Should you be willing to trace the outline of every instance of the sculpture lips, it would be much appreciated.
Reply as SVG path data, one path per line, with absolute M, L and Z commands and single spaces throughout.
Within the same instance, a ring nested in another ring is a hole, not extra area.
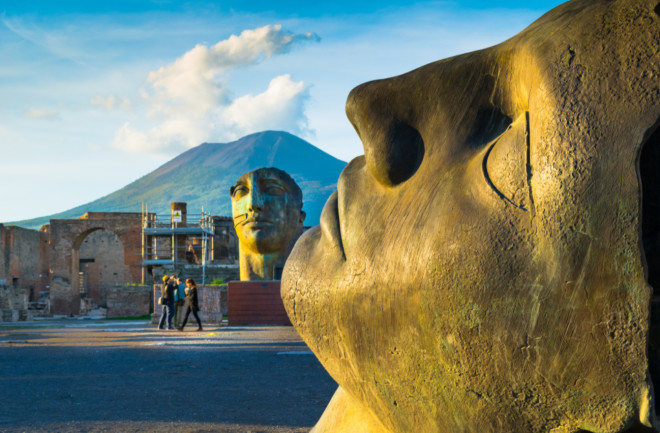
M 272 225 L 273 223 L 270 219 L 258 217 L 253 216 L 247 219 L 244 224 L 248 227 L 257 228 L 268 226 Z
M 322 211 L 320 219 L 320 225 L 323 237 L 325 239 L 334 247 L 338 249 L 341 253 L 342 258 L 345 260 L 345 256 L 341 234 L 338 209 L 338 193 L 336 190 L 328 199 Z

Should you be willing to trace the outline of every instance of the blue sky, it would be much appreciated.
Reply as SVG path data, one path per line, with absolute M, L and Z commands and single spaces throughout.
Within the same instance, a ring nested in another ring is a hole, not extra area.
M 62 211 L 100 197 L 126 185 L 189 148 L 204 142 L 227 142 L 267 128 L 290 131 L 345 162 L 362 153 L 362 146 L 344 114 L 344 103 L 349 90 L 364 81 L 396 75 L 438 59 L 493 45 L 514 35 L 561 1 L 536 1 L 531 5 L 509 0 L 408 2 L 385 0 L 376 2 L 339 0 L 318 5 L 308 1 L 190 2 L 116 0 L 112 2 L 0 0 L 0 150 L 3 164 L 0 173 L 0 222 L 36 217 Z

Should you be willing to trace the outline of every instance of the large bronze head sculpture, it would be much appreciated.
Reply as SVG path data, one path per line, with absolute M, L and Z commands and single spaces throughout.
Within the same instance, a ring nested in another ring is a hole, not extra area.
M 350 92 L 346 111 L 364 145 L 365 155 L 352 160 L 340 176 L 337 192 L 327 201 L 319 226 L 308 231 L 297 243 L 284 270 L 282 295 L 292 322 L 340 387 L 314 432 L 605 432 L 642 431 L 655 423 L 652 382 L 660 376 L 654 368 L 652 289 L 648 283 L 660 272 L 650 252 L 660 226 L 660 7 L 658 0 L 574 0 L 554 9 L 515 37 L 495 47 L 439 61 L 394 78 L 366 83 Z
M 279 169 L 271 167 L 258 169 L 242 175 L 230 190 L 232 201 L 232 212 L 239 243 L 240 280 L 267 280 L 279 277 L 277 270 L 282 268 L 295 242 L 302 232 L 305 214 L 302 210 L 302 191 L 290 175 Z

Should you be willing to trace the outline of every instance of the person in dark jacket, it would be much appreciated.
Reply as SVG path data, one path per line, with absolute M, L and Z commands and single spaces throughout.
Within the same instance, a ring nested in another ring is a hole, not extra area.
M 188 302 L 185 314 L 182 325 L 178 329 L 179 331 L 183 331 L 186 324 L 189 316 L 191 312 L 192 312 L 198 324 L 198 328 L 197 331 L 203 331 L 201 321 L 198 315 L 199 308 L 197 287 L 193 279 L 190 278 L 186 280 L 186 294 Z
M 167 329 L 173 329 L 172 325 L 172 321 L 174 314 L 174 291 L 176 287 L 176 283 L 173 277 L 163 276 L 163 284 L 161 288 L 162 307 L 162 313 L 159 324 L 159 329 L 164 329 L 165 320 L 167 320 Z

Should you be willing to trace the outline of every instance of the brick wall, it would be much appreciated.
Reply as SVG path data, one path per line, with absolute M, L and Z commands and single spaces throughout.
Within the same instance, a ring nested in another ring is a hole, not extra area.
M 31 320 L 33 315 L 32 311 L 28 309 L 28 290 L 24 288 L 20 288 L 4 285 L 0 285 L 0 322 L 14 322 L 18 321 Z
M 4 284 L 28 289 L 28 295 L 32 294 L 36 299 L 40 291 L 47 289 L 48 273 L 47 257 L 43 257 L 47 250 L 48 239 L 47 233 L 14 226 L 5 226 L 0 223 L 0 279 Z
M 280 293 L 280 281 L 271 280 L 269 281 L 232 281 L 228 283 L 228 326 L 259 325 L 257 324 L 272 325 L 292 325 L 286 313 Z
M 84 289 L 87 293 L 87 298 L 97 305 L 106 308 L 108 290 L 125 283 L 128 272 L 124 256 L 124 247 L 120 239 L 114 232 L 106 230 L 98 230 L 89 234 L 81 244 L 79 253 L 80 265 L 80 270 L 84 275 Z M 147 314 L 147 311 L 141 314 Z
M 133 317 L 146 315 L 150 313 L 151 299 L 151 288 L 148 286 L 116 286 L 108 289 L 106 293 L 107 315 L 108 318 L 123 317 Z

